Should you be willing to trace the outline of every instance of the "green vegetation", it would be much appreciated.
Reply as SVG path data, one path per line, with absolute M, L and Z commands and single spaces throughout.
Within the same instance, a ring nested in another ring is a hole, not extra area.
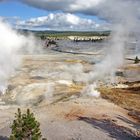
M 139 61 L 138 57 L 137 55 L 134 61 L 135 64 L 139 63 L 140 59 Z
M 75 36 L 108 36 L 110 33 L 110 31 L 97 31 L 91 32 L 87 31 L 83 32 L 78 31 L 80 32 L 76 31 L 35 31 L 33 32 L 37 35 L 35 36 L 41 37 L 43 35 L 49 37 L 60 37 Z
M 47 37 L 54 37 L 63 38 L 69 36 L 88 36 L 86 37 L 91 36 L 108 36 L 110 35 L 110 31 L 39 31 L 25 30 L 19 30 L 19 32 L 21 32 L 25 34 L 28 34 L 30 32 L 34 34 L 38 37 L 42 38 L 43 39 Z
M 42 136 L 41 137 L 40 127 L 39 129 L 40 125 L 39 122 L 37 122 L 35 118 L 33 112 L 32 114 L 28 108 L 27 111 L 25 114 L 22 114 L 20 109 L 19 108 L 17 113 L 15 113 L 15 121 L 14 119 L 12 126 L 11 124 L 12 133 L 10 137 L 10 140 L 40 140 Z

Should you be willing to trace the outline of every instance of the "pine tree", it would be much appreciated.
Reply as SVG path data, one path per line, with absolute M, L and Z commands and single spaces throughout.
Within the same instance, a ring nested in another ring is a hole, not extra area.
M 139 59 L 137 55 L 134 61 L 135 64 L 139 63 Z
M 40 140 L 42 136 L 41 137 L 40 127 L 39 129 L 40 125 L 39 122 L 37 122 L 35 118 L 33 113 L 31 113 L 29 109 L 27 109 L 27 113 L 26 114 L 22 114 L 20 109 L 19 108 L 17 113 L 15 113 L 15 121 L 14 119 L 12 126 L 11 124 L 12 133 L 10 137 L 10 140 Z

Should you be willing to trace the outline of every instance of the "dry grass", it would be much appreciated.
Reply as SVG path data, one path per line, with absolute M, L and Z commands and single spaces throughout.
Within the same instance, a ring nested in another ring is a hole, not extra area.
M 64 91 L 59 94 L 58 95 L 57 93 L 58 97 L 52 104 L 54 104 L 60 102 L 68 101 L 71 97 L 71 96 L 76 95 L 74 96 L 79 96 L 81 89 L 82 91 L 83 85 L 81 84 L 77 85 L 74 84 L 70 85 L 69 88 L 68 86 L 66 91 L 62 90 Z
M 120 106 L 129 110 L 132 110 L 140 112 L 140 86 L 134 86 L 136 87 L 131 86 L 128 88 L 124 89 L 108 88 L 100 88 L 101 96 L 106 99 L 107 99 L 116 104 Z
M 78 63 L 85 64 L 86 62 L 87 61 L 73 59 L 68 59 L 64 60 L 64 62 L 69 63 L 75 64 Z

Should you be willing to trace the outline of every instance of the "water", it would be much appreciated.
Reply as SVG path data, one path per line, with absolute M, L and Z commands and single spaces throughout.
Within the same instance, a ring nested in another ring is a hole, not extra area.
M 57 41 L 58 45 L 61 50 L 73 51 L 82 52 L 97 52 L 102 50 L 105 49 L 105 48 L 107 44 L 108 43 L 102 42 L 95 42 L 97 43 L 93 42 L 76 42 L 69 40 L 61 40 Z

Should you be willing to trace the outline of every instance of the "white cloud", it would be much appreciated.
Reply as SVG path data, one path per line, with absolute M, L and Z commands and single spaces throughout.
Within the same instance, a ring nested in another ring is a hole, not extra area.
M 47 10 L 51 10 L 49 11 L 56 10 L 61 10 L 65 12 L 77 12 L 92 15 L 96 15 L 102 18 L 113 20 L 115 19 L 119 20 L 123 18 L 129 14 L 127 13 L 131 13 L 140 14 L 138 11 L 140 3 L 140 0 L 86 0 L 88 1 L 82 0 L 23 0 L 19 1 L 22 2 L 31 6 L 42 9 Z
M 99 4 L 99 3 L 105 1 L 103 0 L 88 0 L 87 2 L 84 0 L 75 0 L 75 2 L 71 3 L 69 7 L 70 7 L 71 11 L 79 11 L 80 10 L 93 8 Z
M 95 15 L 102 19 L 104 19 L 108 21 L 110 23 L 117 24 L 121 24 L 123 25 L 129 22 L 131 24 L 137 24 L 139 21 L 140 14 L 139 10 L 140 0 L 87 0 L 89 1 L 81 0 L 16 0 L 17 2 L 21 2 L 34 7 L 41 9 L 52 11 L 61 11 L 69 13 L 80 13 L 90 15 Z M 37 20 L 38 21 L 40 19 L 33 19 L 28 21 L 28 26 L 30 23 L 32 26 L 35 21 L 33 20 Z M 62 22 L 56 21 L 54 22 L 57 23 L 61 28 L 60 23 Z M 42 16 L 40 20 L 44 20 L 39 23 L 45 22 L 43 21 L 47 19 L 43 19 L 43 17 Z M 72 24 L 69 26 L 73 28 L 74 25 Z M 23 23 L 27 24 L 27 21 L 23 21 Z M 67 22 L 64 20 L 67 24 L 70 24 L 70 22 Z M 76 18 L 74 23 L 76 24 Z M 135 22 L 130 22 L 132 21 L 137 21 Z M 46 25 L 48 26 L 48 22 Z M 93 26 L 96 27 L 96 26 L 97 25 Z
M 28 20 L 20 21 L 17 23 L 19 27 L 28 28 L 41 28 L 55 30 L 91 30 L 106 29 L 103 27 L 106 27 L 105 24 L 99 24 L 94 21 L 95 20 L 84 18 L 82 18 L 76 15 L 68 13 L 55 13 L 57 14 L 52 13 L 47 16 L 38 17 L 36 18 L 32 18 Z
M 102 19 L 105 19 L 106 21 L 115 25 L 118 24 L 124 25 L 130 23 L 128 26 L 135 27 L 137 27 L 132 25 L 134 24 L 138 25 L 140 22 L 139 20 L 140 14 L 139 10 L 140 0 L 87 0 L 89 1 L 81 0 L 20 0 L 16 0 L 17 2 L 21 2 L 34 7 L 41 9 L 53 11 L 62 11 L 68 13 L 80 13 L 90 15 L 95 15 Z M 70 23 L 70 17 L 66 23 L 66 20 L 62 18 L 67 18 L 63 16 L 60 18 L 58 18 L 58 14 L 56 19 L 60 19 L 57 21 L 54 20 L 56 17 L 50 17 L 49 21 L 48 19 L 47 21 L 47 17 L 43 17 L 31 19 L 27 21 L 23 21 L 22 25 L 23 24 L 27 24 L 31 26 L 32 25 L 36 26 L 41 24 L 45 21 L 47 22 L 46 26 L 47 27 L 51 26 L 52 27 L 51 23 L 47 23 L 50 21 L 56 21 L 55 22 L 54 27 L 56 25 L 61 27 L 63 26 L 60 25 L 64 23 L 59 22 L 63 19 L 66 26 L 67 27 L 75 28 L 77 26 L 75 24 L 79 21 L 76 21 L 80 19 L 76 18 L 78 19 L 71 20 L 73 22 L 74 20 L 74 25 L 71 21 Z M 92 24 L 92 28 L 96 27 L 97 28 L 98 27 L 95 22 L 95 26 L 94 24 Z M 34 24 L 36 20 L 36 25 Z M 45 24 L 41 26 L 44 26 L 45 28 Z M 105 25 L 103 26 L 107 26 L 109 25 Z M 81 25 L 83 25 L 82 22 Z M 86 24 L 89 25 L 89 24 L 90 23 Z M 133 29 L 132 29 L 130 30 L 135 30 Z

